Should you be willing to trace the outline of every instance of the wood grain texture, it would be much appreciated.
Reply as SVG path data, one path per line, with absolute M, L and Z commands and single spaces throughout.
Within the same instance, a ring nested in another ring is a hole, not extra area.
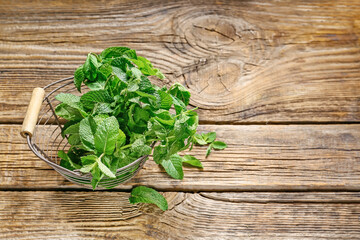
M 360 2 L 355 0 L 339 1 L 332 0 L 322 1 L 161 1 L 60 1 L 27 1 L 3 1 L 0 6 L 0 115 L 1 123 L 21 123 L 32 89 L 36 86 L 43 86 L 55 80 L 72 75 L 74 69 L 84 61 L 88 51 L 98 52 L 107 47 L 115 45 L 124 45 L 137 49 L 139 53 L 147 57 L 166 74 L 170 82 L 179 81 L 188 87 L 192 94 L 191 104 L 199 107 L 200 118 L 203 123 L 221 122 L 225 123 L 306 122 L 360 122 L 360 39 Z
M 306 198 L 321 199 L 325 196 L 330 202 L 333 197 L 350 199 L 357 202 L 343 204 L 333 202 L 323 203 L 293 202 L 273 203 L 269 201 L 283 198 L 282 193 L 270 194 L 257 197 L 269 202 L 265 203 L 233 202 L 225 199 L 229 193 L 218 193 L 221 199 L 208 198 L 202 194 L 180 193 L 169 192 L 164 194 L 169 202 L 169 210 L 164 212 L 152 206 L 140 204 L 136 205 L 130 205 L 127 200 L 129 193 L 113 192 L 54 192 L 50 191 L 32 192 L 10 192 L 0 192 L 0 239 L 7 239 L 101 239 L 248 239 L 358 239 L 360 231 L 360 213 L 360 192 L 350 193 L 321 193 L 320 198 L 317 193 L 309 193 Z M 247 193 L 231 193 L 232 197 L 246 198 Z M 256 193 L 251 193 L 249 198 L 256 197 Z M 293 193 L 285 193 L 286 199 Z
M 204 169 L 185 168 L 185 175 L 183 180 L 175 180 L 168 177 L 162 169 L 155 164 L 152 160 L 148 161 L 138 175 L 127 184 L 119 186 L 119 188 L 128 189 L 137 184 L 144 184 L 162 190 L 179 191 L 231 191 L 254 190 L 352 190 L 360 191 L 360 125 L 344 125 L 238 125 L 234 126 L 220 125 L 203 125 L 199 127 L 199 131 L 216 131 L 219 140 L 223 140 L 228 144 L 228 148 L 222 151 L 214 151 L 209 157 L 205 158 L 206 147 L 195 147 L 191 153 L 203 162 Z M 0 188 L 73 188 L 77 186 L 66 181 L 30 151 L 24 139 L 19 136 L 20 125 L 0 125 Z M 43 142 L 48 142 L 46 137 Z

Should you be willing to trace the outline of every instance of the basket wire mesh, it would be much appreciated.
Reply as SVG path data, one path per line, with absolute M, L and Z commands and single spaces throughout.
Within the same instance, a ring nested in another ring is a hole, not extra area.
M 73 77 L 69 77 L 54 82 L 44 87 L 43 89 L 50 92 L 43 99 L 38 121 L 36 125 L 32 136 L 28 135 L 26 136 L 28 145 L 33 152 L 37 156 L 51 166 L 55 170 L 71 182 L 78 184 L 86 188 L 91 188 L 91 174 L 84 174 L 77 170 L 73 171 L 60 166 L 60 159 L 57 154 L 59 150 L 67 151 L 70 147 L 67 140 L 67 135 L 63 138 L 61 134 L 63 126 L 65 122 L 57 117 L 54 110 L 59 102 L 55 97 L 58 93 L 71 93 L 75 95 L 80 95 L 73 84 Z M 108 189 L 130 180 L 132 177 L 136 175 L 148 158 L 148 154 L 121 168 L 117 169 L 116 174 L 116 178 L 103 177 L 99 183 L 97 189 Z M 90 91 L 84 85 L 81 91 L 85 92 Z

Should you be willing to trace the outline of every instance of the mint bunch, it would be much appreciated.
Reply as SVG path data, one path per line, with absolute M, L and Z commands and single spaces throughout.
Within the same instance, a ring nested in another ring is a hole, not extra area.
M 183 164 L 202 168 L 201 162 L 193 156 L 189 155 L 181 156 L 178 153 L 196 145 L 209 145 L 207 156 L 212 149 L 225 149 L 226 143 L 215 141 L 216 133 L 197 134 L 198 116 L 194 109 L 187 109 L 190 99 L 190 93 L 185 87 L 178 83 L 173 84 L 170 88 L 156 86 L 149 81 L 148 76 L 155 76 L 164 80 L 164 75 L 145 58 L 137 55 L 135 50 L 125 47 L 111 47 L 106 49 L 100 54 L 89 53 L 84 64 L 77 69 L 74 74 L 74 84 L 80 93 L 83 83 L 91 90 L 80 97 L 69 93 L 60 93 L 55 98 L 61 102 L 56 108 L 55 113 L 67 121 L 62 130 L 62 136 L 67 138 L 71 146 L 67 153 L 59 150 L 58 155 L 61 159 L 60 165 L 71 170 L 77 169 L 84 174 L 90 173 L 92 177 L 91 184 L 94 190 L 103 177 L 116 178 L 116 170 L 129 164 L 141 157 L 152 153 L 154 161 L 163 167 L 170 176 L 176 179 L 183 179 Z M 144 187 L 138 187 L 133 190 L 130 202 L 148 202 L 157 204 L 163 211 L 166 207 L 161 195 L 154 190 Z

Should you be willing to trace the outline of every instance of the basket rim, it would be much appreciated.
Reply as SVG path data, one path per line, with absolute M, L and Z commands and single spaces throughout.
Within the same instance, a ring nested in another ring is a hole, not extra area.
M 80 177 L 84 177 L 87 175 L 82 173 L 78 171 L 73 171 L 63 167 L 51 161 L 46 158 L 40 153 L 38 151 L 34 146 L 29 135 L 27 135 L 27 142 L 29 147 L 36 156 L 47 163 L 52 167 L 61 169 L 61 170 L 70 174 L 75 174 Z M 148 157 L 150 156 L 148 155 L 144 155 L 127 165 L 116 170 L 116 173 L 120 172 L 129 168 Z M 153 147 L 154 146 L 154 142 L 151 146 Z M 91 179 L 92 177 L 88 178 Z

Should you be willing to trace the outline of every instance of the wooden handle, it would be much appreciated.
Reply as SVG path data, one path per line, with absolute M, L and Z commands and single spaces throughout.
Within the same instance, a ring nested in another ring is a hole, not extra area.
M 45 93 L 44 89 L 40 88 L 35 88 L 33 91 L 29 105 L 25 116 L 20 134 L 22 135 L 25 139 L 28 134 L 31 138 L 32 137 L 35 126 L 38 119 L 38 117 L 42 103 Z

